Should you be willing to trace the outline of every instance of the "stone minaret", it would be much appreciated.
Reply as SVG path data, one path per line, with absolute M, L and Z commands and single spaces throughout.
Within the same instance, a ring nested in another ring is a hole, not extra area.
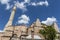
M 34 34 L 38 34 L 40 29 L 41 29 L 41 23 L 38 17 L 36 21 L 35 21 L 33 26 Z
M 56 22 L 54 22 L 54 28 L 58 33 L 59 31 L 59 30 L 58 26 Z
M 35 23 L 36 26 L 40 27 L 41 26 L 41 22 L 40 21 L 38 17 Z
M 11 11 L 11 15 L 9 19 L 9 20 L 5 26 L 5 30 L 4 28 L 5 31 L 7 27 L 8 29 L 8 27 L 13 25 L 12 24 L 14 17 L 16 9 L 16 6 L 14 6 L 12 12 Z

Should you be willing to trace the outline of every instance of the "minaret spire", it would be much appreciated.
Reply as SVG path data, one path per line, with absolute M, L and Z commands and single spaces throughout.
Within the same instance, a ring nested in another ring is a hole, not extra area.
M 58 33 L 59 31 L 59 30 L 58 26 L 56 22 L 54 22 L 54 28 Z
M 41 26 L 41 23 L 38 17 L 35 23 L 36 26 Z
M 13 21 L 16 9 L 16 6 L 14 6 L 12 11 L 11 14 L 11 15 L 6 25 L 4 26 L 6 27 L 11 26 Z

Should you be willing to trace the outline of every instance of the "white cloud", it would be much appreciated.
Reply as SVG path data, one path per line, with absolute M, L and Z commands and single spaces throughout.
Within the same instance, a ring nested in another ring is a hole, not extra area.
M 10 1 L 11 0 L 0 0 L 1 4 L 8 4 Z
M 21 23 L 25 24 L 28 24 L 30 20 L 30 18 L 26 15 L 21 15 L 21 17 L 19 17 L 18 24 L 23 24 Z
M 8 10 L 13 7 L 8 3 L 12 0 L 0 0 L 1 4 L 7 5 L 6 6 L 6 10 Z
M 28 10 L 26 9 L 26 5 L 23 5 L 26 3 L 22 2 L 20 3 L 18 0 L 16 3 L 17 8 L 19 8 L 23 10 L 24 11 Z
M 38 5 L 34 2 L 32 3 L 31 4 L 31 5 L 36 6 Z
M 21 9 L 22 11 L 23 9 L 23 12 L 27 10 L 27 8 L 26 7 L 30 5 L 33 6 L 44 6 L 42 5 L 48 6 L 49 5 L 47 0 L 38 2 L 36 3 L 37 2 L 32 2 L 29 0 L 25 0 L 22 2 L 16 1 L 18 2 L 14 1 L 13 2 L 14 4 L 10 5 L 10 2 L 13 0 L 0 0 L 1 4 L 5 4 L 6 6 L 7 11 L 8 10 L 13 7 L 12 6 L 12 5 L 16 4 L 17 8 Z M 27 5 L 24 4 L 28 3 L 27 4 Z
M 44 6 L 48 6 L 48 1 L 43 1 L 35 3 L 35 2 L 30 3 L 29 4 L 30 0 L 24 0 L 24 2 L 20 2 L 18 1 L 16 2 L 15 0 L 15 3 L 17 7 L 18 8 L 23 9 L 21 10 L 26 11 L 28 9 L 26 7 L 28 6 L 24 4 L 27 3 L 28 3 L 28 5 L 36 6 L 40 5 L 41 6 L 46 5 Z
M 6 3 L 7 7 L 6 5 L 6 10 L 8 10 L 13 7 L 13 5 L 7 4 Z
M 43 21 L 42 22 L 42 23 L 47 25 L 51 25 L 55 22 L 57 21 L 56 18 L 53 17 L 51 18 L 48 17 L 47 20 Z
M 49 6 L 48 1 L 41 1 L 37 3 L 33 2 L 32 1 L 31 5 L 36 6 L 40 5 L 43 6 L 43 5 L 48 6 L 48 4 Z
M 46 2 L 42 1 L 36 4 L 39 5 L 44 5 L 48 6 L 48 1 L 44 1 Z
M 29 0 L 24 0 L 25 3 L 29 3 L 31 1 Z
M 48 6 L 49 5 L 48 1 L 45 1 L 45 5 Z

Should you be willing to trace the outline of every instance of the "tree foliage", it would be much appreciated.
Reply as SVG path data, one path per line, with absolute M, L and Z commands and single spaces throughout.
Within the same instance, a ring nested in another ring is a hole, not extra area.
M 38 32 L 44 36 L 46 40 L 54 40 L 56 36 L 56 32 L 54 28 L 54 26 L 48 26 L 44 27 L 43 25 L 43 30 L 41 30 Z

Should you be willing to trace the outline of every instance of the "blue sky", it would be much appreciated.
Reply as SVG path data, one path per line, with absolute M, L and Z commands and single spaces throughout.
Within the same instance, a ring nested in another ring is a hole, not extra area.
M 52 17 L 55 17 L 54 19 L 55 19 L 54 21 L 56 20 L 58 24 L 58 26 L 60 26 L 60 0 L 0 0 L 0 30 L 3 30 L 4 27 L 5 27 L 6 24 L 8 22 L 8 19 L 9 19 L 12 10 L 12 8 L 14 6 L 14 4 L 17 4 L 16 13 L 15 13 L 15 16 L 13 21 L 13 25 L 17 24 L 17 22 L 22 20 L 21 18 L 22 18 L 21 16 L 25 15 L 27 19 L 27 21 L 23 21 L 29 24 L 33 23 L 34 21 L 36 21 L 37 18 L 39 18 L 41 22 L 44 21 L 48 20 L 48 17 L 51 19 Z M 19 19 L 20 16 L 20 19 Z M 46 3 L 45 3 L 46 2 Z M 21 20 L 20 20 L 21 19 Z

